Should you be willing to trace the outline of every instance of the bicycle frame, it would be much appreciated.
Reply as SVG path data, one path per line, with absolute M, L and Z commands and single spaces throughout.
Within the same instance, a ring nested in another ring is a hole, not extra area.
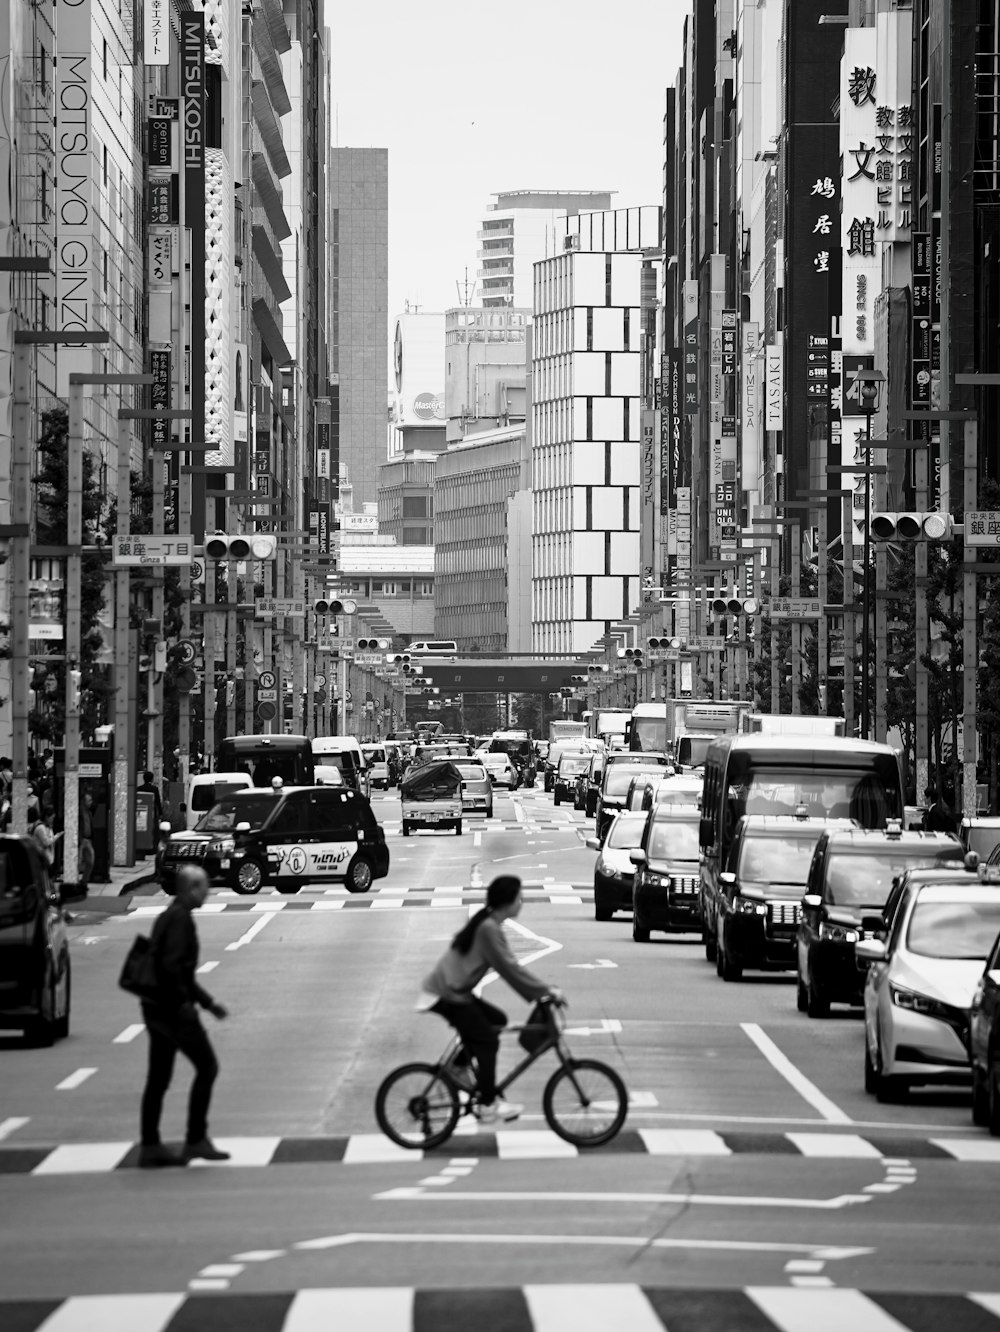
M 508 1088 L 534 1063 L 551 1050 L 555 1049 L 558 1061 L 567 1072 L 584 1104 L 588 1103 L 582 1088 L 578 1084 L 574 1075 L 571 1056 L 563 1040 L 562 1028 L 554 1012 L 550 1009 L 546 1013 L 548 1032 L 546 1039 L 536 1049 L 525 1054 L 520 1061 L 502 1080 L 498 1080 L 496 1089 L 499 1096 L 503 1096 Z M 448 1045 L 437 1067 L 445 1070 L 462 1046 L 461 1038 L 456 1035 Z M 503 1034 L 515 1035 L 529 1028 L 534 1029 L 542 1024 L 524 1023 L 503 1028 Z M 468 1112 L 469 1106 L 464 1111 Z

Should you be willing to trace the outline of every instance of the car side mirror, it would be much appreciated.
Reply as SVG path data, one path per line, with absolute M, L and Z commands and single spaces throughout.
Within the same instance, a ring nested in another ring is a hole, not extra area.
M 1000 987 L 1000 970 L 994 969 L 986 972 L 986 977 L 994 987 Z
M 884 940 L 859 940 L 855 946 L 855 955 L 858 960 L 870 963 L 885 961 L 887 954 L 887 949 Z
M 822 896 L 812 893 L 806 893 L 802 899 L 802 907 L 808 910 L 818 910 L 822 905 Z
M 736 885 L 736 875 L 732 872 L 726 871 L 719 874 L 720 882 L 723 886 L 732 887 Z
M 647 859 L 645 851 L 640 848 L 634 848 L 629 853 L 629 859 L 631 863 L 637 866 L 645 864 Z
M 602 843 L 595 837 L 588 837 L 585 841 L 585 845 L 589 850 L 600 851 Z
M 249 833 L 251 830 L 250 822 L 244 821 L 237 824 L 235 828 L 235 833 Z

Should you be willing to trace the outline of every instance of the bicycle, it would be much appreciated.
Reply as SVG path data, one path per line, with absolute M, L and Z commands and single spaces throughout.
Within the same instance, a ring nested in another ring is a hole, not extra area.
M 538 1042 L 498 1084 L 496 1093 L 501 1097 L 526 1070 L 550 1050 L 555 1050 L 559 1065 L 543 1089 L 542 1106 L 547 1125 L 561 1138 L 577 1147 L 597 1147 L 612 1141 L 623 1125 L 627 1116 L 628 1096 L 624 1082 L 614 1070 L 597 1059 L 574 1060 L 565 1041 L 563 1006 L 551 999 L 539 1001 L 546 1021 L 511 1026 L 503 1030 L 512 1034 L 531 1030 Z M 463 1045 L 457 1034 L 451 1039 L 438 1063 L 414 1062 L 400 1066 L 387 1075 L 376 1092 L 375 1115 L 382 1132 L 402 1148 L 429 1150 L 448 1141 L 461 1117 L 475 1113 L 481 1103 L 478 1088 L 465 1085 L 463 1076 L 472 1073 L 471 1068 L 457 1066 L 455 1060 Z

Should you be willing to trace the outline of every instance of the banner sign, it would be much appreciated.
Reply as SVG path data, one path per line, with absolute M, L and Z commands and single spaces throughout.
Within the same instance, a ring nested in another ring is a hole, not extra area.
M 170 25 L 170 0 L 145 0 L 144 11 L 144 29 L 143 62 L 148 65 L 168 65 L 170 60 L 169 47 Z
M 192 535 L 167 534 L 120 535 L 113 536 L 113 563 L 117 566 L 189 566 L 194 558 L 194 543 Z

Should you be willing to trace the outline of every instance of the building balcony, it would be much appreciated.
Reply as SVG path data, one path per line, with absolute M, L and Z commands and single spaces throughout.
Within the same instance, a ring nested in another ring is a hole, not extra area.
M 514 234 L 514 230 L 513 221 L 494 227 L 484 228 L 478 229 L 476 235 L 478 240 L 495 240 L 508 239 L 513 240 Z

